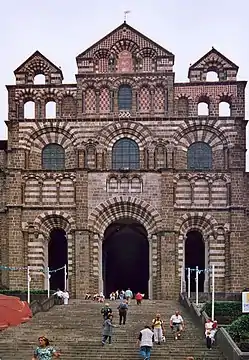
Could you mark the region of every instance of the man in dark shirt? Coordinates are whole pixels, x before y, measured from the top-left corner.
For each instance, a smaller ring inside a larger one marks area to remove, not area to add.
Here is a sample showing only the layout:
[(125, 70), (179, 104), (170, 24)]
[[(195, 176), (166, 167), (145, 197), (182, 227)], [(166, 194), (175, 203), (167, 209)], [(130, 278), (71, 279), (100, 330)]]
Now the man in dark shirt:
[(125, 325), (127, 315), (128, 307), (128, 301), (122, 301), (119, 305), (117, 309), (118, 309), (119, 313), (119, 325), (121, 325), (123, 320), (123, 325)]

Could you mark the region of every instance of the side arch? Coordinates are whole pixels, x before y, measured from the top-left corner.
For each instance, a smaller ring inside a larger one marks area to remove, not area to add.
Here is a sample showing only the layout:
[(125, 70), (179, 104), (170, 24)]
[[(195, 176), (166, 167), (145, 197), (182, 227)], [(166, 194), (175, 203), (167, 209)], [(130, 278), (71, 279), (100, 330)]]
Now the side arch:
[(121, 196), (112, 198), (103, 203), (101, 203), (93, 210), (88, 219), (88, 226), (91, 231), (99, 234), (101, 238), (103, 238), (105, 230), (111, 223), (124, 218), (128, 218), (133, 219), (137, 221), (143, 225), (146, 229), (149, 236), (158, 232), (160, 227), (161, 217), (159, 213), (149, 204), (142, 200), (136, 198), (130, 197)]
[(71, 215), (63, 211), (57, 210), (50, 210), (44, 212), (37, 216), (37, 217), (34, 221), (34, 228), (35, 228), (37, 232), (41, 233), (47, 237), (48, 238), (52, 229), (62, 229), (67, 233), (73, 230), (76, 228), (75, 221)]
[(176, 222), (174, 230), (176, 234), (181, 235), (185, 237), (188, 231), (192, 230), (196, 230), (201, 232), (204, 237), (211, 235), (209, 234), (214, 234), (218, 225), (217, 221), (210, 215), (202, 212), (190, 212), (181, 216)]
[(202, 123), (196, 124), (186, 122), (182, 123), (179, 127), (174, 135), (172, 140), (176, 146), (181, 146), (182, 150), (187, 150), (188, 146), (192, 143), (199, 141), (208, 143), (213, 149), (218, 148), (223, 148), (228, 146), (227, 138), (221, 130), (217, 128), (217, 124), (213, 123), (207, 123), (206, 121)]

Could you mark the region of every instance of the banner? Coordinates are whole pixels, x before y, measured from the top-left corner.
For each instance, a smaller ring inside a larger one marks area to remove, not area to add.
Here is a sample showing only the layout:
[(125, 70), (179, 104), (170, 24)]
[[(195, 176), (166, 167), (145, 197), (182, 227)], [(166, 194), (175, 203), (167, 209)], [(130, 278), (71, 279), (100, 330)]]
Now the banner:
[(242, 313), (249, 313), (249, 292), (242, 292)]

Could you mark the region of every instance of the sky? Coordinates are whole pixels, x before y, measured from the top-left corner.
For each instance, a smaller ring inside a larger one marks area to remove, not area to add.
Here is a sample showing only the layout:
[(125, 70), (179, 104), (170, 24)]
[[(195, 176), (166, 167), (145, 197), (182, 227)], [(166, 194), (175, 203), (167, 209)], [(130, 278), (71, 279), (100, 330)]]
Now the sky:
[[(175, 64), (174, 68), (176, 81), (181, 82), (187, 81), (188, 66), (200, 58), (214, 46), (219, 51), (239, 66), (238, 80), (249, 80), (248, 64), (249, 54), (249, 23), (248, 19), (249, 5), (248, 0), (211, 0), (207, 2), (196, 0), (98, 0), (91, 1), (83, 0), (44, 0), (40, 1), (28, 0), (9, 0), (2, 3), (0, 17), (0, 42), (1, 50), (0, 85), (0, 139), (7, 138), (7, 129), (4, 122), (7, 118), (7, 92), (5, 85), (15, 84), (13, 71), (35, 51), (39, 50), (56, 65), (62, 68), (65, 83), (75, 82), (75, 76), (77, 69), (75, 60), (76, 56), (122, 23), (124, 19), (124, 10), (131, 10), (127, 17), (127, 23), (175, 54)], [(249, 119), (249, 84), (246, 93), (246, 118)], [(247, 128), (247, 142), (249, 146), (249, 132)]]

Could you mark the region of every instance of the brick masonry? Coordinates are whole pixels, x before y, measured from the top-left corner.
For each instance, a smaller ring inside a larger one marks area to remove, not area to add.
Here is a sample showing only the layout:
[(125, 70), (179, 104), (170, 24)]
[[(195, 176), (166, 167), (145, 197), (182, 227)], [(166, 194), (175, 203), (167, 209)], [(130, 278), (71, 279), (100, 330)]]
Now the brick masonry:
[[(48, 265), (48, 244), (51, 230), (58, 228), (65, 230), (68, 241), (69, 284), (71, 292), (79, 298), (87, 291), (99, 291), (102, 286), (102, 245), (105, 230), (112, 222), (125, 218), (130, 218), (141, 223), (146, 228), (150, 245), (150, 295), (154, 298), (164, 298), (175, 297), (179, 291), (181, 270), (184, 265), (185, 242), (188, 231), (195, 230), (201, 232), (205, 246), (205, 267), (216, 265), (216, 283), (218, 291), (239, 291), (245, 286), (249, 273), (246, 265), (249, 257), (246, 235), (248, 226), (247, 201), (248, 178), (245, 172), (245, 82), (235, 80), (239, 68), (214, 48), (189, 68), (189, 83), (174, 83), (174, 55), (141, 34), (124, 22), (116, 29), (77, 57), (78, 72), (75, 84), (64, 84), (62, 70), (37, 51), (15, 70), (16, 84), (7, 86), (9, 97), (8, 141), (0, 146), (1, 173), (0, 214), (1, 263), (10, 266), (30, 266), (32, 275), (32, 287), (46, 287), (46, 280), (41, 270)], [(135, 171), (112, 171), (112, 148), (116, 141), (123, 138), (130, 138), (138, 144), (140, 156), (140, 167)], [(212, 169), (207, 171), (189, 171), (187, 161), (188, 146), (196, 142), (204, 142), (212, 148)], [(61, 171), (43, 170), (42, 151), (45, 146), (52, 143), (61, 145), (65, 152), (65, 169)], [(1, 284), (13, 288), (26, 286), (26, 274), (22, 272), (1, 272)], [(124, 84), (132, 88), (132, 108), (127, 111), (118, 111), (118, 88)], [(53, 102), (56, 107), (55, 116), (50, 119), (45, 107), (48, 102)], [(217, 82), (206, 82), (208, 71), (215, 71), (218, 76)], [(224, 117), (220, 112), (220, 103), (226, 103), (230, 113)], [(34, 84), (36, 74), (44, 74), (45, 84)], [(207, 114), (203, 117), (197, 112), (201, 103), (206, 104)], [(33, 116), (27, 115), (27, 107), (32, 102), (34, 110)], [(210, 281), (208, 273), (205, 279), (206, 291)]]

